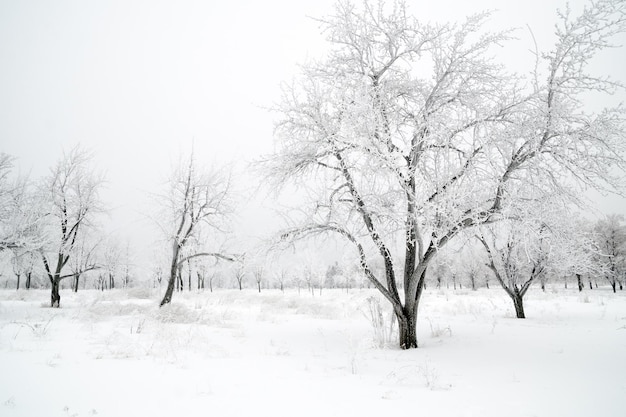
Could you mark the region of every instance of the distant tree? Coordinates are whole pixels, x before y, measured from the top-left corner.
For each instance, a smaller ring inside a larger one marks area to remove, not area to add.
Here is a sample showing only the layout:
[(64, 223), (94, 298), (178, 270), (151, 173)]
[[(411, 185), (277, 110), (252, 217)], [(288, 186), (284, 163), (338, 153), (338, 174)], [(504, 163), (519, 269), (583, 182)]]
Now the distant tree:
[(13, 272), (16, 278), (16, 290), (20, 290), (20, 283), (21, 277), (24, 272), (25, 267), (24, 264), (24, 259), (23, 254), (14, 253), (11, 259), (11, 263)]
[(235, 269), (235, 278), (238, 285), (239, 291), (243, 290), (243, 283), (245, 279), (246, 275), (245, 263), (243, 257), (237, 262), (237, 266)]
[[(276, 111), (280, 117), (275, 128), (279, 142), (276, 153), (266, 160), (267, 170), (278, 186), (296, 182), (303, 189), (303, 202), (279, 237), (285, 242), (328, 234), (343, 237), (353, 247), (366, 277), (391, 304), (399, 324), (399, 347), (417, 348), (417, 314), (428, 267), (439, 250), (464, 231), (500, 220), (511, 201), (539, 194), (565, 199), (574, 195), (573, 185), (619, 187), (619, 182), (609, 175), (612, 166), (623, 164), (624, 132), (621, 109), (607, 109), (594, 115), (584, 110), (581, 97), (585, 92), (613, 93), (616, 83), (587, 73), (587, 64), (598, 51), (607, 47), (611, 36), (626, 29), (626, 3), (621, 0), (599, 0), (589, 4), (578, 18), (562, 12), (553, 50), (536, 56), (536, 71), (527, 78), (510, 75), (493, 59), (494, 51), (509, 39), (510, 33), (489, 33), (482, 28), (489, 13), (472, 15), (459, 25), (424, 24), (413, 18), (402, 1), (353, 3), (339, 0), (332, 16), (319, 20), (331, 46), (326, 58), (303, 66), (301, 77), (287, 87)], [(372, 266), (378, 258), (384, 266), (381, 275), (374, 272)]]
[(508, 222), (489, 229), (489, 233), (479, 234), (478, 239), (482, 244), (488, 256), (487, 266), (491, 269), (495, 278), (513, 301), (517, 318), (525, 318), (523, 299), (532, 283), (542, 275), (546, 273), (547, 255), (548, 251), (544, 247), (550, 235), (550, 231), (547, 225), (543, 224), (536, 225), (536, 229), (531, 231), (532, 236), (528, 236), (530, 232), (516, 222)]
[(276, 279), (278, 283), (280, 291), (284, 292), (285, 285), (287, 282), (288, 275), (288, 271), (284, 268), (280, 268), (276, 273)]
[(37, 260), (38, 262), (39, 257), (37, 252), (30, 251), (21, 255), (24, 257), (23, 262), (23, 270), (25, 278), (25, 288), (30, 289), (32, 285), (32, 276), (35, 269), (35, 265)]
[(230, 176), (227, 172), (216, 169), (204, 172), (198, 168), (192, 152), (187, 163), (175, 169), (170, 180), (170, 187), (169, 194), (162, 199), (167, 205), (169, 215), (166, 216), (172, 223), (163, 227), (168, 233), (172, 247), (168, 284), (166, 291), (160, 304), (162, 306), (171, 302), (176, 280), (180, 279), (181, 269), (187, 260), (194, 258), (208, 256), (234, 261), (234, 257), (217, 252), (196, 252), (183, 256), (184, 251), (198, 235), (202, 227), (209, 228), (215, 234), (220, 232), (225, 225), (228, 217), (232, 210), (231, 205), (232, 196)]
[(59, 292), (60, 284), (63, 279), (75, 276), (77, 272), (83, 273), (92, 268), (74, 272), (64, 273), (65, 268), (73, 255), (82, 236), (92, 225), (93, 216), (102, 211), (102, 207), (99, 192), (103, 184), (103, 178), (92, 170), (93, 156), (78, 146), (62, 157), (44, 180), (41, 186), (42, 203), (49, 213), (47, 235), (49, 241), (41, 251), (41, 256), (46, 273), (51, 284), (51, 307), (59, 307), (61, 298)]
[(122, 258), (122, 250), (119, 246), (119, 242), (113, 239), (107, 242), (103, 249), (102, 257), (103, 259), (103, 265), (105, 280), (103, 289), (112, 289), (116, 288), (116, 279), (120, 273)]
[(259, 266), (254, 269), (253, 274), (258, 288), (258, 292), (261, 293), (261, 285), (264, 278), (264, 271), (263, 267)]
[(620, 289), (624, 288), (621, 282), (626, 271), (626, 226), (624, 223), (624, 216), (613, 214), (597, 221), (594, 227), (594, 237), (597, 249), (596, 261), (602, 274), (612, 287), (614, 293), (619, 282)]
[(486, 264), (502, 287), (513, 301), (517, 318), (525, 318), (523, 299), (532, 284), (546, 275), (562, 275), (572, 270), (581, 271), (582, 260), (572, 258), (581, 252), (578, 248), (583, 244), (578, 228), (572, 228), (568, 217), (563, 215), (566, 211), (550, 204), (546, 204), (539, 207), (532, 207), (533, 212), (520, 216), (520, 219), (514, 219), (483, 227), (477, 237), (485, 250), (488, 259)]
[(205, 288), (205, 282), (207, 271), (207, 267), (205, 263), (199, 262), (201, 263), (198, 263), (196, 268), (197, 282), (197, 289), (200, 290), (204, 290)]
[(41, 210), (41, 204), (36, 199), (34, 194), (30, 189), (31, 184), (25, 176), (13, 175), (13, 158), (4, 153), (0, 153), (0, 252), (8, 250), (17, 250), (21, 253), (40, 250), (44, 243), (44, 237), (42, 231), (42, 225), (45, 215), (45, 210)]
[(97, 252), (100, 242), (89, 242), (85, 236), (81, 236), (79, 242), (75, 245), (75, 249), (73, 255), (70, 259), (69, 264), (70, 269), (73, 275), (72, 286), (73, 291), (77, 292), (79, 287), (80, 279), (84, 272), (93, 270), (99, 267), (97, 260)]

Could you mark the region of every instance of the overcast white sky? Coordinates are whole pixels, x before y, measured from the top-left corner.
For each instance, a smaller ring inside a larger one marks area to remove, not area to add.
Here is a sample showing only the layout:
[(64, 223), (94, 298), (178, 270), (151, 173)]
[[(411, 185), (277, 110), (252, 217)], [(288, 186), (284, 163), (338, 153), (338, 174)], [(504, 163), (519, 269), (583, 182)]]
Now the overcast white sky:
[[(331, 0), (300, 2), (285, 0), (245, 1), (156, 1), (152, 0), (88, 1), (20, 1), (0, 0), (0, 150), (18, 157), (18, 167), (36, 177), (43, 175), (62, 153), (79, 143), (96, 152), (98, 166), (106, 171), (109, 183), (104, 196), (113, 210), (114, 228), (130, 232), (147, 207), (146, 191), (156, 191), (167, 176), (171, 163), (179, 153), (189, 151), (193, 139), (199, 161), (223, 161), (242, 156), (248, 160), (272, 149), (272, 115), (261, 107), (271, 105), (278, 95), (280, 82), (291, 79), (298, 62), (319, 54), (323, 46), (317, 23), (306, 16), (322, 16), (331, 10)], [(490, 0), (472, 1), (407, 1), (415, 15), (424, 20), (458, 19), (471, 12), (486, 9), (500, 9), (492, 24), (502, 27), (530, 25), (541, 46), (549, 47), (557, 7), (563, 6), (565, 2), (551, 0), (503, 1)], [(626, 49), (613, 50), (595, 65), (626, 82)], [(528, 32), (522, 30), (520, 49), (503, 51), (513, 59), (522, 59), (514, 65), (528, 63), (532, 58), (524, 52), (533, 45)], [(624, 199), (613, 199), (614, 209), (624, 211)], [(576, 10), (585, 2), (577, 0), (570, 2)]]

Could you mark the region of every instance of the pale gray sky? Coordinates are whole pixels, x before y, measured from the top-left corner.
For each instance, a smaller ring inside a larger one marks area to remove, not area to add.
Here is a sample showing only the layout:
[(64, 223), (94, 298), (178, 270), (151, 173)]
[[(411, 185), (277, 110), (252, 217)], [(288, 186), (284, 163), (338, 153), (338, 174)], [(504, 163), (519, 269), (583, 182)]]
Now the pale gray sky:
[[(299, 2), (284, 0), (215, 2), (211, 1), (162, 1), (146, 0), (86, 1), (82, 0), (20, 1), (0, 0), (0, 149), (17, 157), (19, 167), (37, 177), (43, 175), (62, 153), (79, 143), (96, 152), (98, 165), (107, 172), (109, 184), (104, 196), (111, 208), (113, 228), (133, 235), (147, 208), (146, 192), (158, 190), (178, 154), (189, 150), (193, 140), (200, 161), (223, 161), (241, 157), (248, 160), (272, 149), (272, 115), (260, 107), (270, 105), (278, 96), (280, 82), (291, 79), (298, 62), (319, 54), (324, 48), (317, 23), (306, 16), (322, 16), (330, 11), (331, 0)], [(555, 19), (555, 9), (565, 4), (559, 0), (534, 0), (507, 2), (492, 0), (470, 1), (408, 1), (414, 14), (424, 20), (459, 19), (471, 12), (487, 9), (500, 9), (492, 20), (493, 27), (531, 27), (540, 47), (549, 47)], [(519, 32), (518, 48), (508, 48), (502, 52), (512, 66), (530, 68), (532, 42), (529, 32), (525, 29)], [(596, 63), (597, 68), (626, 82), (626, 49), (613, 50)], [(624, 199), (612, 199), (616, 210), (624, 211)], [(571, 3), (575, 9), (585, 2), (578, 0)], [(626, 101), (624, 93), (617, 100)]]

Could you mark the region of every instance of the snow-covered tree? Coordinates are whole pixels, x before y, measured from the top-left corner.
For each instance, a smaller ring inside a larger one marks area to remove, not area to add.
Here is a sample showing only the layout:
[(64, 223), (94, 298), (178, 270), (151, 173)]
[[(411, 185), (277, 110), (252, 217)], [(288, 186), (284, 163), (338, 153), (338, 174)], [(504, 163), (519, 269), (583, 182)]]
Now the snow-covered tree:
[(209, 229), (211, 233), (211, 243), (216, 244), (216, 235), (224, 229), (227, 220), (232, 211), (231, 203), (232, 195), (230, 176), (226, 171), (216, 169), (203, 171), (197, 165), (192, 152), (187, 163), (181, 165), (174, 170), (169, 183), (170, 188), (169, 194), (162, 199), (167, 205), (167, 214), (163, 217), (168, 219), (168, 223), (161, 226), (166, 231), (171, 242), (171, 260), (169, 268), (168, 285), (160, 306), (170, 303), (180, 270), (189, 259), (202, 256), (209, 256), (234, 261), (233, 257), (216, 251), (212, 252), (199, 251), (192, 253), (185, 253), (185, 249), (189, 248), (203, 227)]
[(30, 183), (26, 177), (13, 174), (13, 158), (5, 153), (0, 153), (0, 251), (11, 250), (19, 250), (20, 253), (38, 250), (43, 244), (42, 223), (44, 215), (36, 201), (30, 187)]
[(96, 242), (90, 241), (90, 239), (83, 235), (76, 244), (74, 251), (69, 261), (69, 266), (73, 276), (72, 288), (74, 292), (77, 292), (79, 287), (81, 277), (85, 271), (90, 271), (95, 269), (99, 266), (97, 262), (97, 251), (100, 242)]
[(491, 269), (495, 278), (513, 301), (517, 318), (525, 318), (523, 299), (532, 283), (547, 273), (548, 264), (553, 261), (550, 256), (552, 232), (549, 226), (542, 222), (533, 222), (533, 224), (524, 224), (514, 221), (505, 221), (485, 229), (478, 237), (488, 256), (487, 266)]
[(623, 288), (622, 282), (626, 273), (626, 224), (624, 224), (624, 216), (613, 214), (597, 221), (594, 226), (593, 234), (597, 250), (595, 258), (600, 274), (605, 277), (612, 287), (613, 292), (616, 292), (617, 283)]
[(539, 280), (545, 286), (546, 277), (588, 273), (592, 271), (591, 254), (592, 245), (587, 232), (581, 225), (582, 221), (573, 215), (566, 216), (567, 210), (547, 200), (542, 204), (532, 204), (526, 213), (518, 213), (510, 219), (490, 225), (482, 226), (476, 236), (487, 254), (486, 264), (502, 287), (511, 298), (518, 318), (525, 318), (523, 299), (532, 284)]
[[(580, 95), (590, 90), (610, 94), (617, 85), (586, 73), (588, 63), (599, 50), (608, 46), (610, 36), (625, 29), (625, 2), (602, 0), (591, 3), (578, 18), (562, 13), (553, 51), (537, 54), (537, 69), (528, 79), (510, 75), (491, 56), (509, 38), (509, 32), (489, 33), (483, 27), (489, 13), (474, 14), (459, 24), (429, 24), (416, 20), (401, 1), (353, 3), (339, 0), (332, 15), (319, 20), (330, 44), (326, 59), (303, 66), (301, 77), (285, 88), (281, 102), (276, 106), (278, 150), (265, 161), (267, 170), (278, 186), (294, 182), (301, 188), (302, 204), (280, 237), (286, 242), (319, 235), (334, 235), (345, 239), (354, 249), (365, 275), (392, 305), (399, 324), (399, 346), (412, 349), (418, 346), (416, 328), (418, 307), (429, 265), (439, 250), (464, 230), (503, 219), (503, 212), (512, 200), (547, 196), (570, 199), (573, 185), (614, 187), (617, 183), (607, 174), (614, 164), (623, 164), (624, 133), (621, 109), (608, 109), (596, 114), (584, 113)], [(372, 266), (378, 259), (383, 265), (382, 274), (377, 274)]]
[(103, 184), (103, 179), (91, 167), (93, 160), (92, 155), (78, 146), (68, 153), (65, 153), (42, 183), (41, 188), (42, 205), (46, 207), (49, 213), (46, 232), (47, 244), (41, 251), (41, 255), (46, 273), (51, 284), (51, 307), (60, 307), (60, 299), (59, 288), (61, 280), (76, 276), (77, 272), (83, 273), (87, 270), (64, 273), (70, 259), (73, 255), (82, 236), (92, 224), (93, 216), (102, 210), (99, 192)]

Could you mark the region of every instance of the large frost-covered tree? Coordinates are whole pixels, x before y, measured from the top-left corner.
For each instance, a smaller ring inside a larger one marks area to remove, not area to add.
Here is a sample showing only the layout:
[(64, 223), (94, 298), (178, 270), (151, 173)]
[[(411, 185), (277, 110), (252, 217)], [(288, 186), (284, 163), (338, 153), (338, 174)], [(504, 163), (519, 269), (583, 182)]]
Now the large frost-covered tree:
[[(622, 1), (595, 1), (577, 17), (561, 14), (553, 50), (537, 54), (537, 70), (525, 79), (510, 75), (492, 58), (498, 48), (508, 41), (509, 32), (491, 33), (483, 28), (489, 13), (474, 14), (459, 24), (426, 24), (413, 17), (402, 2), (338, 2), (332, 15), (320, 20), (330, 45), (326, 58), (303, 66), (301, 76), (284, 89), (282, 101), (276, 106), (278, 150), (265, 161), (269, 174), (281, 185), (295, 181), (307, 190), (292, 224), (280, 234), (283, 241), (333, 234), (344, 238), (355, 250), (365, 275), (391, 304), (399, 324), (399, 346), (412, 349), (418, 346), (416, 328), (418, 307), (428, 266), (439, 249), (465, 229), (500, 220), (512, 200), (529, 197), (571, 197), (574, 184), (615, 186), (608, 174), (614, 164), (624, 164), (622, 110), (611, 108), (596, 114), (584, 113), (580, 95), (587, 91), (612, 92), (617, 85), (586, 73), (587, 64), (596, 52), (607, 46), (613, 33), (624, 30), (626, 4)], [(378, 261), (385, 265), (380, 275), (371, 267)]]

